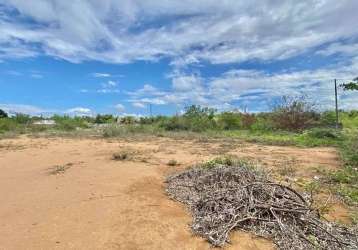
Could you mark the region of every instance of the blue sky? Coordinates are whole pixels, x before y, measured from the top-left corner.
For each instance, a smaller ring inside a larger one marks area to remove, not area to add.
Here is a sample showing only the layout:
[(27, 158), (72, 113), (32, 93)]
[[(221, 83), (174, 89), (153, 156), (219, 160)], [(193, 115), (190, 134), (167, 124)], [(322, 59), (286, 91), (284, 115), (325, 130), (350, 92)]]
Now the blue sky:
[[(283, 95), (306, 95), (322, 109), (334, 108), (333, 79), (337, 78), (343, 82), (358, 76), (358, 15), (358, 0), (261, 1), (213, 0), (182, 1), (116, 0), (75, 0), (71, 1), (51, 0), (0, 0), (0, 108), (10, 112), (18, 112), (36, 115), (47, 114), (92, 115), (98, 113), (112, 113), (118, 115), (148, 115), (150, 104), (154, 114), (171, 114), (182, 111), (185, 106), (192, 104), (214, 107), (220, 110), (246, 109), (251, 112), (266, 111)], [(340, 106), (345, 109), (358, 109), (358, 93), (340, 91)]]

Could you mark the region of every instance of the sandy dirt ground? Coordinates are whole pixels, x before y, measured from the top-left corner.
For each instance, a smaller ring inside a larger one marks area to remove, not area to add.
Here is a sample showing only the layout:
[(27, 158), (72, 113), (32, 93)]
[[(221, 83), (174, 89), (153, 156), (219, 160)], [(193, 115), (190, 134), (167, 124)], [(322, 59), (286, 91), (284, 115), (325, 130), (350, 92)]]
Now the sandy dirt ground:
[[(181, 204), (168, 199), (165, 194), (164, 179), (167, 174), (222, 154), (233, 154), (256, 161), (269, 169), (273, 169), (290, 164), (294, 165), (298, 176), (313, 177), (316, 168), (335, 169), (340, 167), (339, 157), (333, 148), (317, 148), (309, 149), (290, 147), (267, 146), (228, 141), (183, 140), (164, 138), (146, 138), (133, 140), (115, 139), (110, 140), (100, 139), (36, 138), (21, 137), (16, 139), (0, 139), (0, 249), (209, 249), (210, 245), (201, 238), (192, 235), (189, 227), (191, 220), (190, 215)], [(231, 234), (232, 244), (225, 249), (274, 249), (273, 244), (266, 240), (241, 232)], [(122, 161), (113, 161), (112, 154), (123, 151), (132, 152), (130, 159)], [(175, 167), (167, 166), (168, 161), (173, 159), (181, 164)], [(340, 217), (346, 216), (345, 209), (339, 206)]]

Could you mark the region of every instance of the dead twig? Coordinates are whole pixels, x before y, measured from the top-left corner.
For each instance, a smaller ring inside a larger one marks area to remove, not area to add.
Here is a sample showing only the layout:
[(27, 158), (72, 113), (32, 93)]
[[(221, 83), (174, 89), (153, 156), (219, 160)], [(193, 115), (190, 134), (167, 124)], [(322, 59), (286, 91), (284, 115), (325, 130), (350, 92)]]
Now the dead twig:
[(193, 216), (192, 229), (194, 233), (206, 238), (211, 243), (216, 246), (223, 246), (228, 240), (230, 230), (241, 229), (273, 240), (279, 249), (358, 249), (358, 241), (357, 228), (348, 228), (320, 219), (319, 212), (311, 208), (310, 203), (307, 199), (309, 195), (301, 194), (292, 188), (276, 183), (269, 179), (265, 173), (257, 170), (248, 164), (241, 161), (228, 165), (211, 163), (210, 168), (196, 167), (172, 176), (168, 177), (166, 191), (170, 197), (188, 205)]

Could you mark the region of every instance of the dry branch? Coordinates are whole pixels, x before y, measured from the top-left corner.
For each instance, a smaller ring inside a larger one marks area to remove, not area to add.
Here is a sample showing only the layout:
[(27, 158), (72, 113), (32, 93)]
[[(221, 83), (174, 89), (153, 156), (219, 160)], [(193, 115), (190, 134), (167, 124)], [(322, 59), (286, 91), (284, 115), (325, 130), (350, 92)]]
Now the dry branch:
[(247, 163), (235, 162), (235, 164), (215, 164), (208, 168), (199, 166), (169, 177), (167, 181), (167, 193), (172, 198), (188, 205), (193, 216), (192, 229), (194, 233), (204, 237), (215, 246), (222, 246), (229, 241), (230, 230), (241, 229), (273, 240), (279, 249), (358, 249), (357, 228), (347, 228), (321, 219), (318, 211), (311, 209), (307, 195), (303, 195), (291, 188), (271, 181), (264, 172), (255, 169)]

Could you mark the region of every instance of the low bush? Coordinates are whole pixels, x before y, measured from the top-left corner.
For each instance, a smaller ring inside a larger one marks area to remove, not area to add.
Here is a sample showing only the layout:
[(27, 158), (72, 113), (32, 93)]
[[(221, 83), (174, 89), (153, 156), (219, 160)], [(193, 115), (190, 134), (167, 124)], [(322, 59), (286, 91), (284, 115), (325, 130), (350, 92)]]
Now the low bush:
[(319, 120), (319, 114), (314, 109), (313, 105), (309, 102), (305, 100), (305, 97), (283, 97), (279, 105), (275, 107), (271, 115), (272, 120), (274, 125), (277, 129), (281, 129), (293, 131), (301, 131), (308, 128), (312, 127), (318, 124)]
[(98, 124), (112, 123), (116, 121), (116, 119), (113, 115), (109, 114), (106, 114), (102, 115), (98, 114), (95, 119), (94, 122)]
[(23, 133), (25, 132), (25, 126), (21, 124), (19, 124), (14, 120), (10, 118), (1, 118), (0, 121), (0, 133), (8, 132)]
[(339, 139), (341, 136), (340, 132), (336, 130), (332, 129), (324, 128), (316, 128), (309, 130), (307, 133), (307, 135), (313, 138), (324, 139)]
[(329, 126), (333, 127), (335, 125), (336, 121), (336, 115), (334, 111), (326, 111), (322, 113), (320, 117), (320, 123), (324, 126)]
[(160, 127), (168, 131), (189, 130), (189, 127), (187, 123), (183, 117), (177, 116), (173, 116), (173, 117), (163, 120), (160, 123)]
[(241, 115), (238, 113), (228, 112), (224, 112), (220, 114), (219, 114), (217, 118), (217, 123), (219, 128), (225, 130), (240, 129), (241, 127)]
[(61, 116), (56, 115), (51, 118), (56, 122), (56, 125), (53, 127), (57, 130), (72, 131), (77, 129), (78, 128), (88, 128), (89, 126), (88, 122), (84, 119), (80, 117), (77, 117)]

